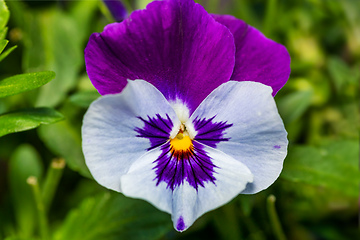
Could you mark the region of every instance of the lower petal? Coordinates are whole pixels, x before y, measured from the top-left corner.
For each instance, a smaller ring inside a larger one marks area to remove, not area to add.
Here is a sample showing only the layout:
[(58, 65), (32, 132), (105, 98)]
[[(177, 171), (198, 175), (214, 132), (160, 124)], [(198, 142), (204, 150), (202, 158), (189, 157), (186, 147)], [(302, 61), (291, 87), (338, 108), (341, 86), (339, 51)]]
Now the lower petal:
[(130, 167), (128, 173), (121, 178), (122, 188), (124, 194), (128, 196), (143, 199), (148, 201), (160, 209), (172, 214), (172, 218), (175, 230), (183, 231), (190, 227), (196, 219), (205, 213), (223, 205), (227, 203), (245, 189), (246, 185), (253, 180), (253, 175), (245, 165), (220, 151), (203, 145), (204, 150), (216, 167), (213, 175), (216, 180), (204, 182), (203, 186), (200, 186), (196, 189), (187, 178), (173, 190), (164, 182), (156, 183), (157, 174), (155, 170), (156, 164), (156, 159), (160, 156), (161, 152), (160, 148), (155, 149), (144, 155)]

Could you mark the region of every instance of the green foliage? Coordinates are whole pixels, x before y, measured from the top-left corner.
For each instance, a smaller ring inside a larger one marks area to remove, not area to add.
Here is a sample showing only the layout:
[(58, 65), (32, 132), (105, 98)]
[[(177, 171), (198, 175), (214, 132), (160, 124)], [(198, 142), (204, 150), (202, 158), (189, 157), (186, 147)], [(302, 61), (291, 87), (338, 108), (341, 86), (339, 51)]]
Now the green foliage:
[(91, 178), (91, 175), (85, 163), (81, 148), (81, 139), (80, 135), (71, 125), (68, 121), (63, 121), (58, 123), (46, 126), (42, 126), (39, 130), (39, 136), (44, 142), (53, 152), (59, 156), (63, 157), (66, 161), (69, 167), (75, 171), (78, 171), (84, 176)]
[[(59, 113), (52, 109), (44, 108), (39, 108), (37, 109), (29, 109), (12, 112), (0, 115), (0, 137), (11, 133), (24, 131), (35, 128), (42, 124), (49, 124), (63, 119), (63, 116)], [(44, 72), (21, 74), (6, 78), (0, 81), (0, 98), (14, 95), (37, 88), (47, 83), (55, 77), (55, 72)], [(7, 32), (7, 28), (5, 28), (10, 14), (3, 0), (0, 3), (0, 28), (1, 32), (0, 45), (0, 62), (12, 52), (16, 47), (15, 45), (2, 54), (2, 52), (7, 45), (9, 41), (4, 38)]]
[(23, 66), (25, 71), (34, 71), (49, 69), (57, 73), (56, 79), (40, 90), (37, 100), (36, 105), (43, 106), (53, 107), (59, 104), (65, 97), (69, 90), (75, 87), (79, 70), (84, 65), (83, 54), (83, 39), (88, 37), (89, 22), (94, 13), (95, 8), (97, 5), (96, 1), (83, 1), (78, 3), (71, 13), (68, 14), (64, 12), (51, 9), (39, 12), (27, 12), (28, 20), (24, 27), (29, 37), (25, 43), (25, 46)]
[(39, 87), (47, 83), (53, 79), (55, 78), (55, 73), (50, 71), (46, 72), (42, 72), (23, 74), (18, 75), (1, 80), (0, 81), (0, 97), (4, 97), (14, 95), (22, 92), (31, 90)]
[(34, 109), (21, 110), (8, 113), (0, 115), (0, 136), (3, 136), (7, 134), (23, 131), (35, 128), (43, 124), (49, 124), (57, 122), (63, 119), (63, 115), (54, 110), (50, 108), (32, 108)]
[(0, 53), (2, 53), (2, 52), (8, 43), (8, 40), (4, 39), (0, 40)]
[(36, 222), (33, 220), (36, 219), (35, 202), (34, 202), (31, 190), (26, 182), (28, 177), (35, 176), (41, 178), (43, 171), (42, 161), (37, 151), (30, 145), (25, 144), (18, 147), (14, 152), (9, 162), (9, 173), (8, 178), (10, 189), (17, 225), (19, 236), (26, 238), (31, 237), (35, 230)]
[(4, 1), (5, 0), (1, 0), (0, 3), (0, 30), (5, 28), (6, 24), (7, 24), (10, 14), (6, 5)]
[[(91, 33), (101, 31), (111, 17), (102, 15), (109, 14), (100, 1), (61, 1), (57, 3), (45, 1), (0, 1), (0, 89), (0, 140), (0, 239), (13, 240), (42, 239), (43, 220), (50, 224), (47, 230), (53, 240), (74, 239), (188, 239), (268, 239), (283, 238), (282, 229), (287, 239), (357, 239), (358, 195), (360, 178), (358, 168), (360, 120), (359, 108), (360, 56), (360, 1), (331, 1), (309, 0), (302, 1), (258, 0), (198, 0), (209, 12), (234, 15), (260, 30), (268, 37), (286, 46), (291, 56), (291, 76), (288, 82), (275, 98), (280, 114), (284, 121), (290, 143), (283, 170), (278, 180), (268, 189), (254, 195), (241, 195), (226, 205), (201, 217), (189, 230), (181, 234), (174, 233), (169, 215), (158, 210), (146, 202), (125, 197), (119, 193), (109, 192), (93, 180), (86, 166), (81, 147), (81, 128), (83, 115), (88, 107), (99, 95), (86, 75), (83, 52)], [(52, 159), (64, 158), (67, 167), (59, 181), (61, 174), (49, 174), (43, 179), (43, 165), (52, 170)], [(35, 201), (30, 187), (25, 180), (30, 176), (37, 176), (41, 197)], [(145, 7), (149, 0), (124, 0), (127, 9)], [(42, 214), (43, 219), (39, 219), (39, 206), (46, 206)], [(36, 131), (21, 132), (40, 126)]]
[(100, 94), (96, 91), (81, 91), (83, 92), (79, 92), (73, 95), (69, 98), (70, 101), (80, 107), (84, 107), (85, 108), (89, 107), (90, 104), (99, 97), (100, 97)]
[(12, 47), (8, 49), (0, 55), (0, 62), (8, 56), (11, 52), (17, 48), (17, 46), (12, 46)]
[(296, 182), (301, 182), (312, 185), (334, 189), (340, 193), (355, 197), (357, 197), (359, 193), (360, 176), (358, 168), (359, 160), (359, 143), (356, 141), (331, 141), (319, 147), (307, 146), (294, 146), (289, 149), (289, 153), (284, 165), (284, 169), (281, 175), (284, 179)]
[(159, 211), (151, 206), (151, 205), (140, 200), (135, 200), (127, 198), (117, 193), (106, 193), (98, 196), (86, 198), (78, 208), (71, 211), (60, 229), (54, 234), (54, 240), (75, 240), (79, 239), (90, 240), (104, 239), (113, 240), (117, 239), (144, 240), (158, 239), (168, 232), (172, 227), (169, 215)]
[[(57, 73), (56, 79), (41, 89), (38, 95), (37, 102), (37, 106), (46, 106), (53, 107), (63, 100), (67, 91), (74, 87), (76, 78), (79, 68), (83, 62), (81, 47), (79, 42), (75, 37), (77, 33), (73, 19), (59, 11), (44, 11), (37, 14), (30, 15), (27, 31), (30, 33), (36, 25), (36, 34), (32, 33), (28, 43), (25, 47), (24, 67), (26, 71), (49, 69)], [(32, 48), (35, 44), (37, 48)], [(42, 45), (36, 44), (42, 42)], [(38, 55), (40, 51), (42, 54)]]

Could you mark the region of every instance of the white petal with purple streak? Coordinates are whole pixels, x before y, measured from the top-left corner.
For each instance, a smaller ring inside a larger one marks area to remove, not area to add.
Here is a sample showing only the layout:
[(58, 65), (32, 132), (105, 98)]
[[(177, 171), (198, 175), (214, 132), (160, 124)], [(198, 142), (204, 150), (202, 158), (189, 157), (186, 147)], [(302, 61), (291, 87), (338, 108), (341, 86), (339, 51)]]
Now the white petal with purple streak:
[[(92, 103), (84, 117), (82, 129), (83, 146), (83, 150), (87, 166), (95, 179), (102, 185), (110, 189), (117, 191), (121, 191), (120, 184), (120, 177), (127, 172), (130, 166), (141, 156), (147, 152), (147, 149), (152, 147), (160, 142), (149, 141), (149, 139), (136, 137), (139, 133), (133, 130), (144, 127), (144, 120), (161, 116), (165, 119), (170, 118), (172, 122), (173, 126), (180, 126), (180, 122), (171, 106), (161, 93), (148, 82), (141, 80), (129, 81), (125, 89), (119, 94), (102, 96), (97, 100)], [(159, 133), (164, 142), (168, 140), (168, 136), (164, 133)]]
[[(278, 177), (282, 169), (284, 159), (287, 153), (287, 144), (288, 146), (287, 134), (281, 118), (278, 113), (275, 102), (272, 96), (272, 89), (268, 86), (254, 82), (241, 82), (229, 81), (216, 89), (202, 102), (192, 115), (188, 121), (196, 122), (199, 119), (212, 119), (212, 122), (217, 122), (220, 127), (220, 123), (233, 124), (228, 128), (221, 132), (223, 141), (216, 142), (216, 148), (231, 156), (235, 159), (245, 164), (254, 175), (254, 179), (253, 183), (248, 185), (242, 193), (256, 193), (270, 186)], [(211, 142), (205, 140), (212, 137), (212, 133), (205, 132), (198, 141), (211, 146)], [(195, 129), (199, 132), (195, 139), (200, 137), (201, 130), (198, 130), (195, 123)]]

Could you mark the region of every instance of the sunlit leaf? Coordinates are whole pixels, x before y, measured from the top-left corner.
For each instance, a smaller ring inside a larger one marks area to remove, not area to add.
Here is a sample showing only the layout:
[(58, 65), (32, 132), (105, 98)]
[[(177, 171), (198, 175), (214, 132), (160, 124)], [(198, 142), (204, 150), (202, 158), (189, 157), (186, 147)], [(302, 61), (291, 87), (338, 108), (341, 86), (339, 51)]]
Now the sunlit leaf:
[(136, 240), (146, 240), (159, 239), (172, 229), (172, 223), (169, 215), (158, 210), (154, 207), (144, 201), (127, 198), (118, 193), (106, 193), (98, 196), (85, 199), (79, 207), (70, 212), (62, 226), (55, 234), (54, 240), (76, 240), (80, 239), (87, 240), (96, 240), (100, 239), (115, 240), (119, 239)]
[(333, 189), (350, 196), (358, 197), (360, 177), (358, 169), (359, 159), (359, 143), (356, 141), (346, 141), (331, 141), (325, 144), (321, 147), (303, 146), (295, 146), (289, 149), (289, 153), (285, 161), (283, 170), (281, 177), (288, 180), (296, 182), (300, 182)]
[(67, 121), (63, 121), (58, 123), (46, 126), (40, 127), (38, 131), (40, 137), (44, 142), (50, 150), (51, 150), (56, 154), (64, 158), (67, 164), (72, 170), (80, 172), (84, 176), (91, 178), (91, 175), (87, 167), (82, 153), (80, 133), (76, 132), (73, 126)]
[(8, 29), (6, 26), (5, 28), (1, 29), (0, 30), (0, 40), (1, 40), (5, 39)]
[(12, 202), (14, 206), (14, 209), (17, 225), (20, 235), (27, 239), (29, 237), (33, 234), (37, 222), (33, 220), (37, 218), (35, 204), (32, 192), (26, 181), (29, 176), (34, 176), (40, 179), (43, 173), (43, 168), (40, 157), (36, 150), (30, 145), (25, 144), (18, 147), (14, 152), (9, 163), (9, 174), (8, 176)]
[(0, 30), (2, 30), (6, 25), (8, 21), (9, 17), (10, 14), (6, 5), (4, 1), (5, 0), (0, 0)]
[(48, 124), (56, 122), (62, 120), (63, 118), (62, 114), (52, 109), (48, 108), (33, 108), (35, 109), (30, 109), (17, 111), (0, 115), (0, 137), (11, 133), (23, 131), (35, 128), (42, 124)]
[(53, 79), (54, 79), (56, 73), (49, 71), (46, 72), (41, 72), (22, 74), (11, 77), (1, 80), (0, 81), (0, 97), (4, 97), (14, 95), (19, 93), (37, 88), (47, 83)]
[(2, 52), (7, 45), (9, 41), (5, 39), (1, 39), (3, 40), (0, 40), (0, 53), (2, 53)]

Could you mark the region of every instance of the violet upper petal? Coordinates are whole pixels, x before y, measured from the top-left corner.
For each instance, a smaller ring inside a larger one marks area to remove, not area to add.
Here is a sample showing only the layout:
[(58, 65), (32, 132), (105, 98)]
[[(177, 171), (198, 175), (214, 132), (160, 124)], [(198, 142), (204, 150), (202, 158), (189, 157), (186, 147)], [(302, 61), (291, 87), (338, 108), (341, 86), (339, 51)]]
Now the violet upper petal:
[(193, 111), (210, 92), (223, 83), (229, 80), (235, 64), (235, 48), (234, 39), (229, 29), (214, 20), (199, 4), (195, 4), (192, 0), (166, 0), (164, 1), (155, 1), (149, 4), (145, 10), (139, 10), (132, 13), (129, 18), (120, 23), (114, 23), (106, 26), (103, 32), (92, 34), (85, 50), (85, 56), (87, 72), (93, 84), (101, 94), (118, 93), (126, 86), (126, 79), (143, 79), (151, 83), (162, 92), (169, 101), (180, 99)]
[(284, 46), (267, 38), (258, 30), (248, 25), (243, 21), (232, 16), (226, 15), (214, 15), (213, 16), (215, 20), (229, 28), (234, 36), (236, 48), (234, 72), (231, 77), (231, 80), (242, 81), (250, 81), (259, 82), (272, 87), (273, 91), (271, 95), (275, 96), (278, 91), (282, 88), (289, 78), (290, 72), (290, 58), (289, 54)]

